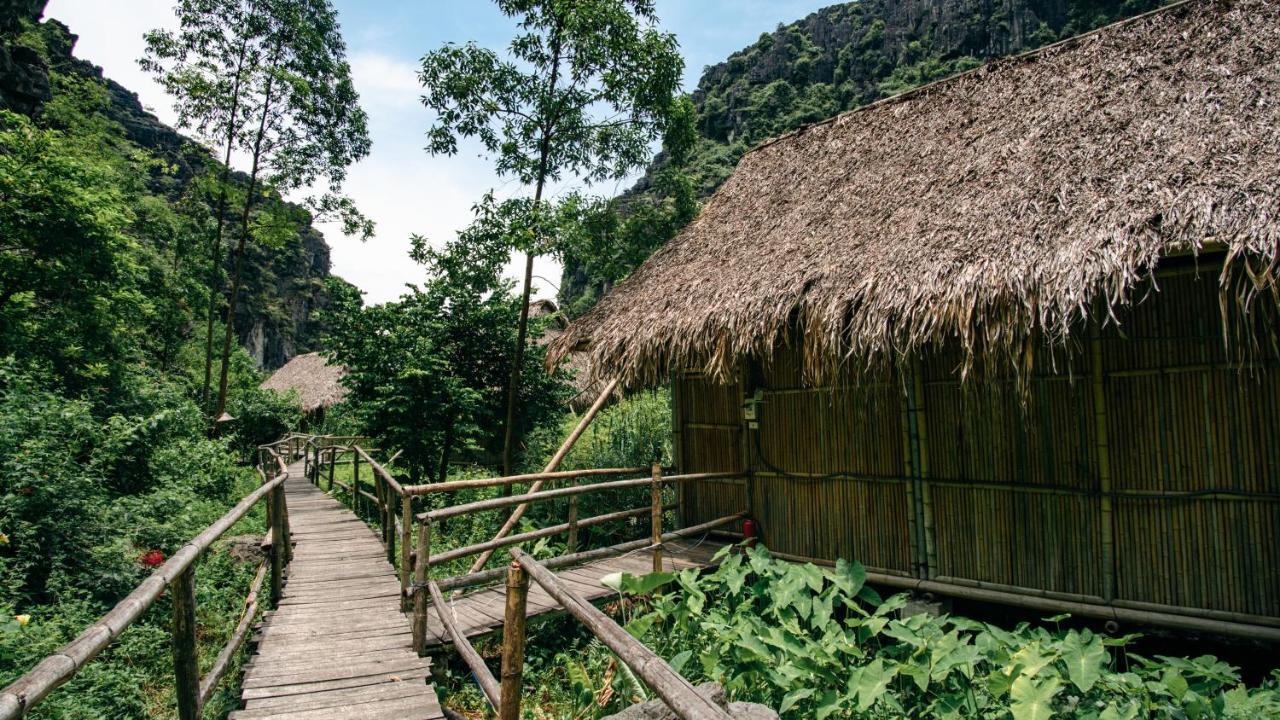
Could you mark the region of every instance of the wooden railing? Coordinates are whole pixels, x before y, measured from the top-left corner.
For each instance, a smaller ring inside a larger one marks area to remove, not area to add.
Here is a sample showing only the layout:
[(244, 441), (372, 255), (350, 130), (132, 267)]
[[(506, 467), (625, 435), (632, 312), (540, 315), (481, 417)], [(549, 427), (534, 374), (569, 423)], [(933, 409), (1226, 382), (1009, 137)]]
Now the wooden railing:
[[(652, 550), (654, 571), (662, 568), (664, 546), (673, 540), (705, 534), (742, 520), (745, 511), (687, 528), (664, 531), (663, 516), (679, 504), (663, 502), (663, 488), (673, 484), (738, 477), (736, 473), (665, 474), (661, 466), (554, 471), (493, 478), (459, 480), (422, 485), (403, 485), (354, 438), (313, 437), (301, 441), (285, 438), (286, 447), (300, 447), (308, 479), (337, 497), (346, 496), (357, 513), (377, 520), (389, 561), (398, 566), (404, 607), (412, 610), (414, 648), (426, 654), (428, 615), (434, 605), (447, 637), (473, 672), (485, 696), (501, 719), (519, 717), (527, 586), (529, 576), (607, 645), (683, 719), (727, 719), (725, 712), (696, 693), (687, 681), (605, 615), (557, 580), (550, 570), (640, 550)], [(507, 579), (502, 680), (496, 679), (453, 618), (444, 593), (497, 582)], [(432, 553), (433, 531), (443, 520), (514, 507), (513, 518), (532, 505), (566, 499), (568, 515), (563, 523), (515, 534), (500, 534), (486, 541)], [(646, 516), (650, 519), (646, 538), (580, 552), (579, 530)], [(579, 517), (579, 498), (598, 492), (648, 488), (649, 502), (641, 507), (615, 510), (590, 517)], [(415, 498), (486, 488), (507, 488), (528, 483), (527, 492), (460, 504), (414, 513)], [(432, 569), (470, 556), (486, 557), (501, 548), (509, 548), (516, 561), (510, 568), (478, 569), (446, 578), (432, 578)], [(566, 553), (537, 563), (514, 546), (554, 536), (566, 536)], [(352, 466), (351, 483), (337, 479), (336, 467)], [(369, 468), (372, 493), (361, 480), (361, 467)], [(563, 485), (543, 490), (546, 483)]]
[[(0, 720), (15, 720), (22, 717), (58, 687), (68, 681), (137, 620), (168, 588), (172, 597), (171, 631), (178, 716), (180, 720), (198, 720), (201, 710), (231, 666), (236, 655), (248, 635), (259, 605), (258, 596), (269, 569), (271, 604), (278, 602), (290, 549), (287, 508), (283, 486), (288, 477), (285, 459), (295, 455), (281, 455), (274, 445), (261, 450), (262, 467), (273, 469), (274, 478), (262, 476), (263, 483), (223, 516), (182, 547), (112, 609), (82, 633), (0, 692)], [(223, 647), (208, 673), (199, 676), (195, 590), (197, 561), (209, 547), (265, 498), (267, 502), (270, 547), (269, 558), (259, 569), (249, 589), (241, 619), (227, 644)], [(296, 441), (291, 439), (283, 447), (297, 448)]]

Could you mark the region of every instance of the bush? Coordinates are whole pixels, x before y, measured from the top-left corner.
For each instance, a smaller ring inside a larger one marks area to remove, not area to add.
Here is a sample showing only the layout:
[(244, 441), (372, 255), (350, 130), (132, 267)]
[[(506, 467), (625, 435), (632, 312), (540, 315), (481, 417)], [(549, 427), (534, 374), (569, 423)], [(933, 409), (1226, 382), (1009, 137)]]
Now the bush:
[(1214, 658), (1141, 657), (1130, 648), (1137, 636), (1111, 638), (1075, 630), (1061, 631), (1021, 624), (1010, 630), (956, 616), (898, 615), (907, 598), (900, 594), (883, 601), (866, 586), (863, 567), (842, 561), (833, 569), (777, 561), (762, 547), (741, 554), (722, 551), (719, 569), (704, 576), (693, 570), (623, 580), (632, 591), (649, 592), (654, 586), (674, 582), (678, 590), (653, 597), (627, 627), (694, 681), (713, 680), (723, 684), (732, 698), (764, 703), (778, 709), (784, 718), (981, 718), (1027, 720), (1056, 717), (1107, 720), (1142, 718), (1256, 718), (1280, 716), (1280, 670), (1263, 687), (1246, 688), (1235, 668)]

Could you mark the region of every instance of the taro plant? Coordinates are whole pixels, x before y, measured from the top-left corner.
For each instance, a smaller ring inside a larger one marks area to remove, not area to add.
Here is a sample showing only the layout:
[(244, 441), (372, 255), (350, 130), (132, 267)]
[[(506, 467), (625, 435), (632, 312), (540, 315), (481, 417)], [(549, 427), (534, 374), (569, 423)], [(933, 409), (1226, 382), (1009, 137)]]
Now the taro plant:
[[(1086, 630), (1059, 630), (1025, 624), (1006, 629), (956, 616), (900, 615), (907, 596), (898, 594), (884, 601), (866, 585), (862, 565), (842, 561), (830, 569), (777, 561), (763, 547), (739, 552), (721, 551), (719, 569), (704, 576), (693, 570), (617, 581), (621, 591), (639, 600), (626, 627), (694, 681), (714, 680), (723, 684), (731, 698), (768, 704), (786, 718), (974, 718), (1029, 720), (1072, 718), (1095, 720), (1247, 718), (1280, 717), (1280, 670), (1258, 687), (1243, 685), (1237, 669), (1213, 657), (1142, 657), (1129, 648), (1137, 636), (1105, 637)], [(670, 586), (662, 594), (641, 598), (662, 585)]]

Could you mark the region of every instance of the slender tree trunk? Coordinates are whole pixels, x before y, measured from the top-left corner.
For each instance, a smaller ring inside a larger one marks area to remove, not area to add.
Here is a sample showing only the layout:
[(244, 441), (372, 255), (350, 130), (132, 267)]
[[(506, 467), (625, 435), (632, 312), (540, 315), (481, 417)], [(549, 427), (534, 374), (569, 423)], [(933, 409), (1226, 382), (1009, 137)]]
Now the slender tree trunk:
[(252, 166), (248, 190), (241, 215), (240, 230), (236, 253), (231, 287), (229, 291), (222, 351), (218, 399), (213, 418), (215, 422), (225, 411), (227, 398), (229, 371), (229, 358), (234, 335), (234, 321), (239, 291), (241, 286), (244, 253), (249, 232), (251, 213), (257, 188), (257, 182), (262, 152), (262, 144), (265, 136), (267, 123), (271, 111), (274, 77), (268, 79), (265, 91), (262, 113), (253, 148)]
[[(237, 123), (244, 67), (248, 49), (248, 36), (242, 42), (237, 61), (237, 67), (233, 82), (231, 103), (223, 165), (220, 175), (219, 192), (216, 214), (217, 222), (215, 235), (211, 244), (210, 257), (211, 265), (209, 278), (205, 352), (204, 380), (201, 397), (201, 410), (208, 413), (212, 376), (214, 320), (216, 316), (221, 264), (221, 247), (224, 236), (228, 199), (228, 187), (231, 157), (237, 134)], [(254, 14), (254, 5), (250, 5), (250, 15)]]
[[(519, 387), (527, 334), (532, 279), (535, 256), (532, 249), (526, 256), (526, 263), (516, 345), (507, 391), (507, 402), (503, 450), (503, 476), (510, 476), (513, 471), (512, 454)], [(548, 119), (541, 137), (538, 176), (534, 199), (535, 214), (540, 210), (547, 175), (551, 136), (554, 126), (554, 119)], [(548, 82), (548, 96), (554, 93), (557, 86), (561, 48), (558, 33), (558, 23), (552, 37), (553, 65)], [(512, 491), (508, 484), (503, 490), (503, 496), (509, 496)], [(539, 238), (535, 238), (535, 249)]]

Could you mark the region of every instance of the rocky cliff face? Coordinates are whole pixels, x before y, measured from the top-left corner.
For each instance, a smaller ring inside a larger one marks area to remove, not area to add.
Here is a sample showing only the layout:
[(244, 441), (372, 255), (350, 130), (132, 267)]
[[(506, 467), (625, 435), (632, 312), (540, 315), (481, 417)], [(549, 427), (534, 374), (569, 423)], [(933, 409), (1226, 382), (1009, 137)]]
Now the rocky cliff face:
[[(45, 20), (36, 26), (47, 0), (0, 0), (0, 57), (0, 108), (36, 117), (52, 96), (50, 73), (73, 75), (103, 83), (111, 99), (104, 113), (121, 127), (127, 140), (165, 160), (175, 171), (155, 176), (153, 191), (174, 200), (182, 196), (188, 182), (215, 162), (208, 150), (166, 125), (144, 109), (135, 93), (104, 76), (101, 68), (73, 55), (77, 36), (56, 19)], [(288, 242), (278, 249), (251, 248), (246, 258), (244, 289), (234, 322), (240, 340), (260, 366), (266, 369), (278, 368), (294, 355), (316, 349), (322, 329), (315, 314), (329, 303), (328, 283), (339, 281), (330, 274), (330, 250), (322, 234), (306, 220), (295, 242)], [(24, 28), (38, 30), (43, 53), (14, 40)]]

